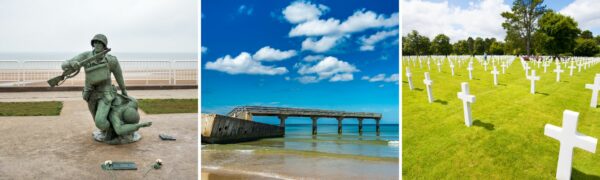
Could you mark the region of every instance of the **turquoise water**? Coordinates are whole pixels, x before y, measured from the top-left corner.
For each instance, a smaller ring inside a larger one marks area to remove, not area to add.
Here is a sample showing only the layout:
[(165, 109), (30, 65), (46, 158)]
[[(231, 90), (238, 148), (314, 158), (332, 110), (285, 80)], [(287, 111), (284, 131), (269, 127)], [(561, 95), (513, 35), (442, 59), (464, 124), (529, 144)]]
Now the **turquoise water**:
[(343, 125), (341, 136), (337, 132), (337, 124), (320, 124), (316, 127), (318, 131), (316, 136), (312, 136), (312, 125), (308, 124), (287, 124), (285, 137), (281, 138), (268, 138), (255, 141), (225, 145), (205, 145), (204, 149), (219, 150), (233, 150), (250, 151), (259, 150), (263, 152), (292, 152), (315, 156), (324, 155), (348, 155), (361, 157), (390, 158), (399, 158), (399, 127), (397, 124), (389, 125), (381, 125), (379, 137), (375, 131), (375, 125), (371, 124), (364, 124), (362, 136), (358, 132), (358, 125), (354, 124)]

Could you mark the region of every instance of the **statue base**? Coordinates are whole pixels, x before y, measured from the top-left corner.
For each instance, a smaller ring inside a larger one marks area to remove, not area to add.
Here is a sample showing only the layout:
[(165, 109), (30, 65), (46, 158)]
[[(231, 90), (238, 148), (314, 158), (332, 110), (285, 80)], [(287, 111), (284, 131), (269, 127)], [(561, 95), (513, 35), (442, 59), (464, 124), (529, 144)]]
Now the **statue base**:
[(107, 138), (107, 133), (108, 132), (97, 129), (92, 133), (94, 139), (99, 142), (100, 142), (113, 145), (122, 144), (126, 144), (136, 142), (140, 140), (141, 136), (137, 131), (131, 134), (126, 135), (122, 136), (117, 136), (116, 134), (112, 135), (117, 137)]

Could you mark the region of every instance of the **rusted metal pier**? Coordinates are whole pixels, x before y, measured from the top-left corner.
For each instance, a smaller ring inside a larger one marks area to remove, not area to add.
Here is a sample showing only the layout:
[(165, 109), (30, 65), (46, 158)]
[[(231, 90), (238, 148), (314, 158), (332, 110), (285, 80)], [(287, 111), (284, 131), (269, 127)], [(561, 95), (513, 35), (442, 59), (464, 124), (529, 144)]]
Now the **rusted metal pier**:
[(342, 134), (342, 120), (347, 119), (358, 119), (358, 125), (359, 133), (362, 133), (362, 125), (364, 119), (374, 119), (376, 123), (376, 131), (379, 136), (380, 130), (380, 121), (383, 116), (379, 113), (357, 112), (334, 111), (328, 110), (293, 108), (276, 107), (254, 106), (241, 106), (235, 108), (227, 114), (228, 116), (252, 121), (253, 116), (274, 116), (279, 118), (281, 127), (285, 128), (285, 120), (289, 117), (309, 117), (312, 121), (312, 134), (317, 135), (317, 120), (320, 118), (335, 118), (338, 122), (338, 134)]

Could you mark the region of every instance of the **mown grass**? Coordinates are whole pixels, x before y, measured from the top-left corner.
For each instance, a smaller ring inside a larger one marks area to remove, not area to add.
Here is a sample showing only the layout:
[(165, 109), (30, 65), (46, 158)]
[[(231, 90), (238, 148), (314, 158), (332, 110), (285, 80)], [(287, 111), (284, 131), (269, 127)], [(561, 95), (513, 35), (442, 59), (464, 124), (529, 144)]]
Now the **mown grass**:
[(49, 101), (45, 102), (0, 102), (0, 116), (59, 116), (63, 105), (62, 102), (54, 101)]
[[(556, 68), (553, 62), (545, 74), (542, 66), (530, 65), (542, 79), (536, 82), (536, 94), (529, 94), (530, 82), (525, 77), (525, 73), (519, 61), (515, 60), (513, 64), (506, 70), (506, 74), (499, 74), (499, 86), (493, 86), (492, 66), (488, 66), (488, 71), (484, 73), (484, 67), (478, 62), (474, 63), (473, 80), (469, 80), (466, 65), (462, 64), (459, 69), (456, 63), (455, 76), (451, 76), (451, 71), (447, 62), (442, 65), (442, 72), (438, 72), (437, 67), (433, 62), (429, 71), (424, 60), (422, 70), (417, 61), (416, 65), (403, 63), (403, 68), (410, 67), (415, 90), (410, 92), (405, 74), (402, 74), (402, 104), (403, 120), (402, 129), (403, 177), (407, 179), (555, 179), (559, 148), (559, 141), (544, 135), (544, 124), (551, 124), (562, 127), (562, 114), (565, 109), (579, 112), (578, 132), (600, 139), (600, 108), (589, 108), (591, 90), (584, 88), (586, 83), (593, 83), (593, 78), (600, 70), (600, 66), (595, 65), (578, 73), (576, 68), (573, 76), (569, 77), (569, 69), (563, 68), (566, 72), (561, 74), (561, 82), (556, 82), (556, 75), (552, 70)], [(591, 153), (577, 148), (574, 152), (572, 179), (598, 178), (600, 174), (600, 153)], [(461, 82), (468, 82), (471, 94), (477, 96), (472, 108), (474, 122), (472, 127), (465, 127), (464, 122), (462, 101), (457, 98)], [(424, 82), (424, 72), (429, 72), (433, 83), (433, 95), (437, 102), (428, 103)], [(502, 70), (498, 64), (498, 72)]]
[(139, 106), (145, 113), (150, 114), (160, 114), (181, 113), (198, 113), (198, 99), (139, 99)]

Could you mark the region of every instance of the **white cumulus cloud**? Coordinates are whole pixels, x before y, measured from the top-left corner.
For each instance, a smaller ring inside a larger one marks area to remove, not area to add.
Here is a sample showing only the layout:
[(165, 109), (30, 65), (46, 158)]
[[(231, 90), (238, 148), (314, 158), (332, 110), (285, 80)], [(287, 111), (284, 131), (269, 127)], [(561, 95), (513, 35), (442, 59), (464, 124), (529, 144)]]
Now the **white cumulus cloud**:
[(393, 27), (399, 25), (399, 18), (398, 13), (394, 13), (388, 18), (381, 14), (377, 14), (371, 11), (366, 11), (360, 10), (362, 11), (357, 11), (345, 21), (341, 24), (339, 28), (341, 32), (349, 33), (358, 32), (371, 28), (386, 27)]
[(269, 75), (275, 75), (284, 74), (289, 71), (284, 67), (265, 66), (258, 61), (254, 60), (249, 53), (245, 52), (241, 52), (237, 57), (233, 58), (227, 54), (225, 57), (219, 58), (215, 61), (206, 63), (205, 68), (210, 70), (214, 70), (224, 72), (230, 74), (246, 74)]
[(393, 37), (398, 35), (398, 31), (396, 28), (395, 30), (387, 31), (380, 31), (366, 38), (364, 36), (360, 38), (361, 45), (360, 50), (363, 51), (373, 51), (374, 49), (374, 44), (385, 39), (389, 37)]
[(302, 50), (310, 50), (318, 53), (325, 52), (331, 49), (340, 42), (341, 42), (343, 37), (341, 36), (323, 36), (323, 37), (317, 40), (317, 39), (312, 37), (305, 39), (302, 43)]
[(303, 60), (307, 62), (312, 62), (321, 60), (325, 58), (323, 55), (309, 55), (303, 58)]
[(333, 82), (338, 81), (349, 81), (354, 79), (352, 73), (359, 71), (355, 66), (347, 62), (337, 59), (336, 57), (328, 56), (322, 60), (312, 66), (304, 64), (299, 65), (298, 73), (303, 76), (304, 79), (300, 79), (300, 82), (317, 82), (324, 79), (328, 79)]
[(291, 37), (302, 36), (318, 36), (335, 34), (340, 32), (338, 31), (340, 22), (339, 20), (332, 18), (330, 18), (326, 20), (313, 20), (300, 24), (296, 26), (289, 32), (289, 36)]
[(296, 55), (297, 54), (295, 50), (291, 50), (283, 51), (276, 49), (272, 48), (269, 46), (265, 46), (257, 51), (253, 56), (253, 59), (260, 61), (278, 61), (282, 60), (287, 59)]
[(468, 7), (451, 6), (448, 1), (435, 2), (423, 0), (401, 0), (402, 24), (403, 34), (408, 34), (413, 30), (417, 30), (421, 34), (432, 38), (439, 34), (443, 33), (450, 37), (451, 42), (455, 42), (459, 40), (467, 39), (469, 37), (494, 37), (499, 40), (503, 40), (506, 34), (501, 25), (505, 20), (500, 14), (506, 11), (510, 11), (510, 6), (502, 0), (484, 0), (471, 3)]
[(366, 76), (364, 76), (360, 79), (365, 80), (366, 80), (370, 82), (397, 82), (399, 79), (399, 74), (392, 74), (388, 77), (386, 77), (386, 75), (382, 73), (383, 74), (379, 74), (372, 77)]
[(594, 0), (575, 0), (560, 11), (561, 14), (567, 15), (572, 17), (578, 22), (580, 27), (584, 30), (592, 30), (600, 28), (600, 11), (598, 7), (598, 1)]
[(306, 38), (302, 43), (302, 50), (307, 50), (320, 53), (329, 51), (341, 42), (337, 41), (344, 37), (350, 37), (350, 34), (355, 33), (374, 28), (384, 28), (397, 27), (399, 23), (399, 16), (397, 12), (390, 15), (378, 14), (374, 12), (363, 9), (356, 10), (353, 14), (343, 21), (333, 18), (320, 18), (329, 8), (321, 4), (317, 5), (304, 1), (296, 1), (284, 9), (282, 13), (289, 22), (295, 25), (288, 33), (288, 37), (301, 37), (306, 36)]
[(285, 8), (282, 12), (285, 18), (288, 22), (296, 24), (310, 20), (312, 20), (316, 19), (328, 11), (329, 9), (327, 6), (320, 4), (319, 5), (313, 4), (307, 1), (298, 1), (294, 2)]
[(349, 73), (346, 73), (342, 74), (337, 74), (330, 79), (329, 81), (333, 82), (342, 81), (349, 81), (353, 80), (353, 74)]

